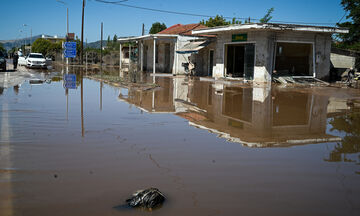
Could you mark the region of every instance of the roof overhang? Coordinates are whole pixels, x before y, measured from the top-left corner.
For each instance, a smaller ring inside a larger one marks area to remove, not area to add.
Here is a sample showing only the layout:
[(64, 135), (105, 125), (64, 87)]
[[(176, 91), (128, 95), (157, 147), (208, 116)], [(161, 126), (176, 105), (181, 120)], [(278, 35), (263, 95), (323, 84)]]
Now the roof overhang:
[(176, 50), (176, 53), (180, 54), (195, 53), (196, 53), (202, 49), (210, 44), (210, 42), (208, 41), (193, 41), (195, 42), (190, 42), (186, 44), (180, 49)]
[(191, 32), (195, 35), (202, 34), (218, 34), (224, 32), (243, 30), (264, 30), (285, 31), (299, 31), (308, 32), (329, 33), (331, 34), (336, 33), (349, 33), (349, 30), (346, 28), (340, 28), (324, 26), (316, 26), (300, 25), (286, 24), (264, 23), (255, 23), (251, 24), (244, 24), (224, 26), (208, 28), (206, 29), (194, 30)]
[(150, 34), (146, 35), (140, 36), (129, 37), (119, 38), (118, 41), (121, 42), (130, 42), (142, 40), (157, 39), (169, 39), (177, 38), (178, 36), (178, 35), (160, 34)]

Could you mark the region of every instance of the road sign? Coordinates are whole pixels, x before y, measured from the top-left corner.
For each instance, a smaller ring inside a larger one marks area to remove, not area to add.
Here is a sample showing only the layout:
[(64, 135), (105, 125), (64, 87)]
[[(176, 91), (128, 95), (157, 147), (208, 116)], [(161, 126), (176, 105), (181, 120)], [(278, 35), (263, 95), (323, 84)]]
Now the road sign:
[(64, 88), (71, 89), (76, 89), (76, 74), (65, 74), (63, 79), (64, 81)]
[(63, 53), (65, 58), (75, 58), (76, 56), (76, 42), (64, 42), (63, 45), (64, 51)]
[(74, 50), (69, 50), (65, 49), (63, 52), (65, 58), (75, 58), (76, 56), (76, 49)]
[(66, 49), (72, 49), (70, 50), (75, 49), (76, 49), (76, 42), (64, 42), (63, 44), (63, 48)]
[(68, 33), (67, 35), (67, 39), (70, 40), (74, 40), (75, 36), (75, 33)]

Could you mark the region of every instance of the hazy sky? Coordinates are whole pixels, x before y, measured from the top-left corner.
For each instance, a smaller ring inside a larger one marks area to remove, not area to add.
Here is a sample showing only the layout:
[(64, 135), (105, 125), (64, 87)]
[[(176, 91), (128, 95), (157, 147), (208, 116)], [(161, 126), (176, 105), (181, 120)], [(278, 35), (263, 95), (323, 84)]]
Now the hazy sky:
[[(242, 17), (261, 18), (269, 8), (274, 7), (273, 20), (276, 21), (299, 22), (316, 23), (336, 23), (342, 18), (345, 12), (340, 4), (340, 0), (225, 0), (220, 1), (202, 0), (184, 0), (180, 1), (168, 0), (128, 0), (126, 4), (144, 7), (197, 14), (212, 15), (220, 14), (224, 16), (234, 17)], [(66, 29), (66, 7), (69, 7), (70, 32), (73, 32), (80, 37), (81, 27), (81, 14), (82, 0), (61, 0), (68, 5), (61, 4), (55, 0), (1, 0), (2, 22), (0, 22), (0, 40), (22, 38), (26, 36), (30, 36), (30, 28), (22, 25), (26, 24), (32, 28), (32, 35), (46, 34), (53, 35), (65, 35)], [(85, 10), (85, 38), (92, 42), (100, 39), (100, 23), (104, 22), (104, 38), (106, 39), (108, 35), (129, 36), (141, 34), (141, 27), (144, 22), (146, 30), (150, 29), (152, 23), (157, 21), (165, 23), (168, 27), (174, 24), (180, 23), (185, 24), (192, 23), (196, 23), (203, 19), (202, 17), (187, 16), (148, 11), (120, 6), (101, 3), (91, 0), (87, 0)]]

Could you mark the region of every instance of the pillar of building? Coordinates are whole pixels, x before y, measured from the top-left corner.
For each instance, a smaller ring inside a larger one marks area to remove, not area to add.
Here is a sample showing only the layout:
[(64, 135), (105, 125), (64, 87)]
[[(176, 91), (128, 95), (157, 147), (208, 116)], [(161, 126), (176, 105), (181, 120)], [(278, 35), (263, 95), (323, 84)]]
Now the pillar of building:
[(122, 68), (122, 45), (121, 43), (120, 43), (119, 47), (120, 45), (119, 50), (119, 66), (121, 70)]
[(140, 66), (141, 70), (140, 68), (141, 72), (143, 69), (143, 56), (144, 58), (143, 51), (144, 53), (143, 45), (143, 41), (141, 41), (140, 44), (140, 50), (141, 54), (140, 61)]
[(153, 74), (157, 73), (156, 72), (156, 42), (157, 42), (155, 37), (154, 37), (153, 52)]
[(132, 48), (131, 50), (132, 46), (131, 48), (131, 43), (129, 43), (129, 71), (130, 73), (131, 62), (131, 58)]

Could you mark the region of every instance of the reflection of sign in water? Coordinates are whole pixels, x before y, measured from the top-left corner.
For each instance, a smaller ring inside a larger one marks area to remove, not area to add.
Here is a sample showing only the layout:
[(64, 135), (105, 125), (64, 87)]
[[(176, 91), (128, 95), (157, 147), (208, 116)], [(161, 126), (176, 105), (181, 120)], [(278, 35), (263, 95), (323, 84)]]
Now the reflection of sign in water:
[(65, 74), (64, 77), (64, 88), (71, 89), (76, 89), (76, 74)]
[(75, 58), (76, 56), (76, 42), (64, 42), (63, 45), (64, 51), (63, 53), (65, 58)]
[(247, 41), (247, 34), (233, 34), (232, 37), (232, 42), (236, 42)]

